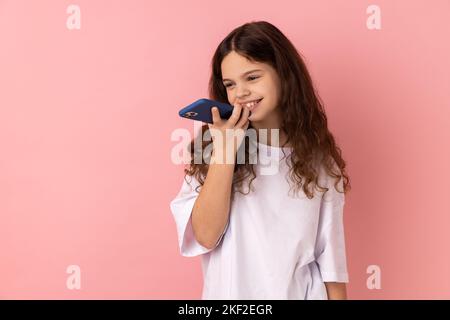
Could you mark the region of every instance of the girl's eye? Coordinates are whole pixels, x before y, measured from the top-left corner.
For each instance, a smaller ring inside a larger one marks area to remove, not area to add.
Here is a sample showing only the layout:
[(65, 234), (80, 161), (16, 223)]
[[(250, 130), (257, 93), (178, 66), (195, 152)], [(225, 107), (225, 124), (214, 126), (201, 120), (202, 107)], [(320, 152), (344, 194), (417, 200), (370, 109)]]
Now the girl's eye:
[[(254, 80), (260, 77), (256, 76), (249, 76), (248, 79), (250, 80)], [(225, 84), (227, 85), (223, 85), (227, 88), (232, 85), (230, 84)]]

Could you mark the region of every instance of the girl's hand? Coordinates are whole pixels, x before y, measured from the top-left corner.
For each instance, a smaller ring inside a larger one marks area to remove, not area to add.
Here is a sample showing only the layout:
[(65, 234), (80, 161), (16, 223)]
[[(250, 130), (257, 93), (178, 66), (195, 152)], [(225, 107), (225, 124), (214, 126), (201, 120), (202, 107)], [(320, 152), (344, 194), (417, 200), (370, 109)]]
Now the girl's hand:
[[(234, 106), (232, 114), (229, 119), (221, 119), (219, 111), (216, 106), (211, 109), (213, 121), (213, 124), (208, 124), (209, 129), (213, 140), (213, 156), (218, 157), (229, 154), (230, 156), (227, 156), (226, 160), (230, 161), (234, 164), (236, 154), (245, 136), (245, 133), (249, 125), (249, 121), (248, 119), (250, 111), (246, 108), (242, 111), (243, 107), (239, 104)], [(233, 159), (228, 159), (231, 155)]]

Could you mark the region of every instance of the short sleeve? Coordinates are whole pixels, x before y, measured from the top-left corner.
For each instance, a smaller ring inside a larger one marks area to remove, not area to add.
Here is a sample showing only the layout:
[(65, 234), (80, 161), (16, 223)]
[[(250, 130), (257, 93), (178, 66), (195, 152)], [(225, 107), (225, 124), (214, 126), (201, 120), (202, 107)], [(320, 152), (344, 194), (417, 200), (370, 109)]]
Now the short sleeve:
[[(343, 212), (345, 201), (344, 193), (341, 193), (336, 190), (334, 185), (335, 179), (330, 176), (327, 180), (327, 186), (329, 189), (322, 198), (320, 208), (319, 222), (315, 250), (315, 256), (324, 282), (349, 282), (346, 259), (345, 241), (344, 230)], [(343, 180), (342, 177), (337, 186), (338, 190), (343, 191)]]
[[(196, 256), (210, 252), (219, 244), (228, 226), (228, 222), (225, 228), (215, 247), (210, 249), (202, 246), (195, 238), (192, 225), (192, 209), (201, 189), (200, 184), (194, 176), (186, 176), (179, 192), (175, 198), (170, 203), (170, 208), (176, 224), (179, 248), (182, 256), (191, 257)], [(199, 186), (197, 193), (195, 189)]]

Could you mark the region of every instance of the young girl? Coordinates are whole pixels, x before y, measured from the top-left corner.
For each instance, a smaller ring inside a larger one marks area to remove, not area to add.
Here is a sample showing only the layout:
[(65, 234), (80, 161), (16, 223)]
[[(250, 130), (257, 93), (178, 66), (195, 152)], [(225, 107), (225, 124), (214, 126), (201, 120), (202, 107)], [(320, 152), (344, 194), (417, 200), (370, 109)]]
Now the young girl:
[[(169, 204), (176, 223), (181, 254), (189, 257), (201, 255), (204, 280), (202, 299), (346, 299), (347, 270), (343, 221), (344, 193), (350, 189), (349, 179), (345, 172), (345, 162), (341, 156), (341, 152), (327, 126), (327, 118), (304, 62), (291, 42), (271, 23), (260, 21), (245, 24), (235, 29), (220, 43), (213, 57), (209, 90), (210, 98), (234, 105), (233, 115), (227, 120), (221, 119), (217, 109), (212, 110), (213, 124), (204, 125), (198, 135), (202, 149), (196, 150), (195, 137), (189, 147), (192, 156), (180, 192)], [(256, 153), (274, 158), (278, 166), (275, 173), (263, 174), (262, 160), (251, 163), (249, 150), (253, 140), (237, 135), (238, 139), (226, 137), (226, 130), (246, 132), (251, 128), (257, 132)], [(237, 157), (242, 147), (245, 151), (245, 163), (236, 160), (222, 163), (216, 159), (228, 152)], [(194, 156), (212, 144), (210, 161), (194, 162)], [(267, 131), (268, 143), (262, 143), (263, 129)], [(202, 139), (205, 133), (210, 133), (213, 141)], [(224, 134), (221, 143), (213, 131)], [(279, 141), (272, 138), (272, 132), (278, 132)], [(242, 192), (245, 185), (249, 191)]]

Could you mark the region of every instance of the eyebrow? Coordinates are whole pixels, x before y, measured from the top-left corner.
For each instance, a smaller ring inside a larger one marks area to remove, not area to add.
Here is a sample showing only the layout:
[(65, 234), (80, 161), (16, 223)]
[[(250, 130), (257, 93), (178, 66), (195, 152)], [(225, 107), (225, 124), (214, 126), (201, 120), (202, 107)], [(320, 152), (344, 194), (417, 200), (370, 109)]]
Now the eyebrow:
[[(254, 70), (250, 70), (242, 74), (241, 77), (243, 77), (250, 73), (257, 71), (264, 71), (261, 69), (252, 69)], [(222, 81), (228, 81), (226, 80), (232, 81), (229, 79), (222, 79)]]

